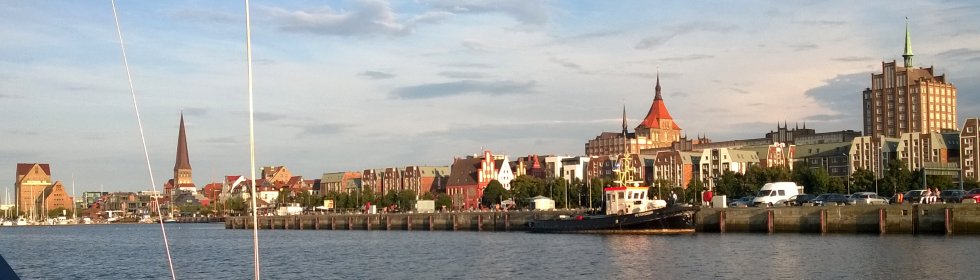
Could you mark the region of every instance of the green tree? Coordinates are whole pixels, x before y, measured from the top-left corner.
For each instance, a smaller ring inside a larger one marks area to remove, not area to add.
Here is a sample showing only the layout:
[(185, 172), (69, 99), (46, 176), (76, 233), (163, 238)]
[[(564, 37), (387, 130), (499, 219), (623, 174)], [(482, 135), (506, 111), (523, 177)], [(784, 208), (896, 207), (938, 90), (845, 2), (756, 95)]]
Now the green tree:
[(735, 173), (729, 170), (725, 170), (720, 177), (715, 179), (715, 190), (720, 195), (726, 195), (730, 197), (738, 197), (750, 194), (746, 190), (746, 188), (740, 174)]
[(437, 210), (446, 209), (453, 209), (452, 201), (452, 197), (451, 197), (447, 194), (443, 193), (439, 193), (435, 201), (435, 206)]
[(48, 211), (47, 216), (50, 218), (59, 217), (57, 216), (67, 215), (63, 213), (63, 212), (67, 213), (67, 209), (62, 207), (57, 207), (59, 208), (53, 209)]
[(247, 205), (242, 197), (236, 196), (226, 199), (224, 203), (224, 208), (231, 213), (237, 215), (245, 211), (246, 205)]
[(519, 207), (528, 207), (530, 200), (530, 198), (541, 195), (551, 195), (545, 193), (546, 188), (543, 180), (532, 176), (523, 175), (517, 177), (511, 181), (511, 193)]
[(971, 190), (976, 188), (980, 188), (980, 182), (968, 179), (966, 179), (963, 183), (963, 188), (966, 190)]
[(850, 188), (851, 192), (866, 191), (874, 191), (874, 183), (875, 185), (874, 173), (867, 169), (859, 168), (852, 173), (850, 178), (851, 180)]
[(889, 162), (887, 170), (883, 174), (884, 176), (879, 183), (879, 191), (881, 196), (891, 196), (897, 192), (904, 192), (908, 190), (911, 185), (913, 185), (912, 179), (913, 177), (912, 173), (908, 168), (903, 160), (894, 160)]
[(398, 192), (396, 198), (395, 204), (397, 205), (400, 210), (406, 211), (414, 209), (415, 204), (417, 200), (416, 199), (416, 192), (413, 190), (403, 190)]
[(843, 179), (839, 177), (831, 177), (829, 183), (827, 187), (827, 192), (840, 193), (846, 193), (847, 191), (846, 183), (845, 183), (844, 179)]
[(692, 176), (687, 185), (687, 196), (695, 198), (696, 201), (699, 201), (703, 198), (699, 196), (703, 191), (707, 191), (705, 187), (701, 180), (695, 176)]
[(483, 195), (481, 199), (481, 205), (487, 207), (491, 207), (499, 203), (507, 197), (509, 197), (509, 195), (500, 182), (496, 180), (491, 180), (483, 192)]

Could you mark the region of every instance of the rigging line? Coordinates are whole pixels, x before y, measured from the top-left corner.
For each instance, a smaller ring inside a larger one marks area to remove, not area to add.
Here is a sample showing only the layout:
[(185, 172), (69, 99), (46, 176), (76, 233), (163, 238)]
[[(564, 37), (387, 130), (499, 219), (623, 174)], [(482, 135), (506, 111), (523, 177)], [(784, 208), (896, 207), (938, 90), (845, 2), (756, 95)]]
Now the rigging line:
[(259, 243), (258, 239), (257, 204), (256, 180), (255, 155), (254, 122), (253, 83), (253, 72), (252, 59), (251, 36), (249, 0), (244, 0), (245, 8), (246, 42), (247, 72), (249, 119), (249, 146), (250, 152), (251, 190), (253, 229), (253, 243), (254, 265), (254, 279), (258, 280), (261, 278), (260, 270)]
[[(120, 25), (118, 15), (116, 8), (115, 0), (111, 0), (112, 9), (123, 60), (130, 88), (134, 107), (138, 122), (139, 129), (148, 171), (153, 192), (157, 194), (157, 191), (150, 161), (140, 114), (139, 112), (135, 89), (126, 53)], [(154, 201), (159, 218), (159, 222), (163, 239), (169, 267), (172, 279), (176, 280), (175, 272), (172, 259), (167, 236), (163, 221), (161, 208), (158, 201)]]

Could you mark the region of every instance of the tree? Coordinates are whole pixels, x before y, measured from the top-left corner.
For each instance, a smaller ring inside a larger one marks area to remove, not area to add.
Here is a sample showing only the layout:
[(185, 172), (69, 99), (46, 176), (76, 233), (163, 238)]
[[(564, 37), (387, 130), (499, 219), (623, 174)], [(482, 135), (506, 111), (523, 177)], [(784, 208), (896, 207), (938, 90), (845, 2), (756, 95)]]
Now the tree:
[[(706, 191), (705, 187), (701, 180), (697, 177), (692, 176), (687, 185), (687, 197), (694, 197), (696, 201), (702, 199), (699, 195), (704, 191)], [(710, 203), (709, 201), (704, 203)]]
[(740, 174), (735, 173), (729, 170), (725, 170), (720, 177), (717, 178), (715, 182), (715, 188), (716, 192), (720, 195), (727, 195), (731, 197), (736, 197), (746, 195), (748, 192), (745, 191), (745, 187)]
[(496, 180), (491, 180), (483, 192), (483, 195), (481, 199), (481, 204), (487, 207), (491, 207), (495, 205), (500, 203), (504, 198), (509, 196), (509, 195), (500, 182)]
[(546, 189), (544, 183), (541, 179), (531, 176), (523, 175), (517, 177), (511, 181), (511, 193), (519, 207), (528, 207), (530, 200), (530, 198), (545, 194), (544, 190)]
[(413, 190), (403, 190), (398, 192), (396, 197), (395, 204), (399, 209), (406, 210), (410, 210), (414, 208), (416, 201), (416, 192)]
[(452, 209), (453, 207), (452, 203), (452, 199), (449, 195), (444, 193), (440, 193), (437, 197), (434, 204), (437, 209)]
[(966, 179), (963, 183), (963, 188), (966, 190), (971, 190), (976, 188), (980, 188), (980, 182), (972, 180)]
[(67, 209), (62, 207), (57, 207), (59, 208), (53, 209), (48, 211), (47, 216), (50, 218), (52, 218), (64, 215), (66, 215), (62, 212), (67, 212)]
[(875, 179), (874, 173), (866, 169), (860, 168), (851, 173), (851, 183), (850, 188), (851, 192), (874, 190)]
[(243, 198), (238, 196), (234, 196), (225, 200), (225, 209), (233, 213), (238, 214), (244, 211), (246, 207), (246, 204)]
[(894, 160), (888, 163), (888, 168), (883, 175), (882, 182), (886, 186), (879, 185), (880, 196), (891, 196), (898, 192), (905, 192), (913, 184), (912, 180), (913, 174), (908, 168), (903, 160)]
[(839, 177), (831, 177), (829, 183), (827, 187), (827, 192), (840, 193), (846, 193), (847, 191), (844, 179), (843, 179)]

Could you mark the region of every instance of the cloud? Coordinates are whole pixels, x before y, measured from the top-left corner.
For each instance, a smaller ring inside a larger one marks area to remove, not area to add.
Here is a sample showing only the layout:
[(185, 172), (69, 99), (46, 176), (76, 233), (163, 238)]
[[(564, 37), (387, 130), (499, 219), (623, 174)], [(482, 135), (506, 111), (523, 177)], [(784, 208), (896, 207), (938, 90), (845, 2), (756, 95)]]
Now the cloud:
[(287, 32), (306, 33), (321, 35), (352, 36), (364, 36), (377, 34), (388, 35), (405, 35), (411, 33), (418, 24), (430, 24), (437, 23), (446, 18), (449, 14), (444, 12), (423, 14), (407, 20), (399, 20), (397, 15), (387, 2), (376, 0), (363, 0), (355, 2), (351, 10), (335, 10), (328, 6), (316, 9), (291, 11), (280, 8), (265, 8), (266, 13), (271, 17), (273, 21), (278, 23), (280, 29)]
[(578, 70), (582, 70), (581, 66), (577, 64), (567, 60), (553, 57), (548, 60), (559, 65), (563, 67)]
[(384, 79), (389, 79), (395, 77), (395, 75), (390, 73), (378, 71), (365, 71), (358, 74), (358, 75), (367, 77), (373, 79), (377, 80)]
[(462, 1), (456, 0), (430, 0), (421, 2), (435, 8), (442, 9), (455, 14), (476, 14), (497, 13), (506, 15), (526, 25), (542, 25), (548, 22), (548, 9), (543, 1), (509, 0), (466, 0)]
[(710, 22), (695, 22), (664, 28), (668, 32), (665, 34), (650, 36), (643, 39), (635, 45), (635, 49), (651, 49), (662, 45), (674, 38), (680, 36), (696, 32), (702, 32), (725, 33), (739, 29), (739, 27), (734, 25), (726, 25)]
[(796, 24), (807, 25), (829, 25), (836, 26), (843, 25), (847, 22), (842, 21), (828, 20), (802, 20), (800, 21), (793, 21), (792, 23)]
[(237, 138), (229, 136), (224, 136), (226, 137), (214, 137), (203, 140), (203, 142), (211, 144), (236, 144), (240, 142)]
[(177, 11), (171, 12), (170, 16), (176, 19), (210, 23), (243, 23), (244, 19), (239, 16), (224, 12), (210, 10), (194, 9), (183, 9)]
[(255, 112), (254, 118), (258, 121), (277, 121), (283, 119), (287, 117), (285, 114), (272, 113), (262, 112)]
[(849, 57), (845, 57), (833, 58), (834, 61), (847, 62), (858, 62), (874, 60), (876, 58), (870, 57), (858, 57), (853, 56)]
[(678, 62), (691, 61), (707, 59), (714, 58), (714, 56), (713, 55), (701, 54), (689, 54), (691, 55), (681, 56), (668, 57), (660, 59), (660, 61)]
[(736, 93), (743, 94), (748, 94), (749, 92), (749, 91), (739, 88), (734, 87), (730, 87), (729, 89), (736, 92)]
[(870, 74), (863, 73), (845, 74), (837, 75), (836, 77), (826, 80), (824, 85), (807, 90), (804, 94), (815, 101), (820, 105), (830, 110), (828, 113), (823, 113), (807, 117), (807, 119), (833, 121), (838, 121), (843, 126), (855, 127), (860, 128), (863, 123), (862, 118), (863, 112), (861, 108), (862, 104), (861, 99), (861, 92), (870, 84)]
[(301, 135), (325, 135), (337, 134), (351, 127), (351, 125), (345, 124), (327, 123), (319, 124), (304, 126)]
[(392, 97), (400, 99), (423, 99), (470, 94), (483, 94), (495, 96), (504, 95), (515, 95), (536, 93), (535, 89), (538, 84), (534, 81), (521, 82), (507, 81), (496, 81), (490, 82), (470, 80), (463, 80), (461, 81), (442, 83), (435, 83), (412, 86), (395, 89), (390, 93)]
[(208, 113), (208, 109), (204, 108), (196, 108), (192, 107), (190, 108), (186, 108), (182, 109), (182, 113), (185, 115), (190, 116), (203, 116), (207, 114)]
[(479, 63), (453, 63), (444, 65), (442, 65), (448, 67), (461, 68), (478, 68), (485, 69), (494, 68), (492, 65)]
[(466, 40), (462, 42), (461, 41), (461, 45), (468, 50), (474, 52), (486, 52), (490, 50), (489, 46), (484, 43), (473, 40)]
[(5, 130), (5, 134), (11, 136), (17, 135), (18, 136), (36, 136), (40, 134), (36, 131), (31, 130), (13, 129), (7, 129), (9, 130)]
[(937, 54), (937, 56), (951, 59), (964, 60), (975, 60), (980, 59), (980, 50), (974, 49), (960, 48), (952, 49), (941, 52)]
[(802, 43), (800, 44), (790, 45), (789, 47), (795, 51), (798, 52), (802, 51), (806, 51), (816, 49), (820, 46), (817, 45), (812, 43)]
[(0, 93), (0, 99), (9, 98), (13, 98), (14, 96), (10, 94)]
[(491, 76), (485, 73), (468, 71), (443, 71), (438, 74), (444, 77), (455, 79), (482, 79)]

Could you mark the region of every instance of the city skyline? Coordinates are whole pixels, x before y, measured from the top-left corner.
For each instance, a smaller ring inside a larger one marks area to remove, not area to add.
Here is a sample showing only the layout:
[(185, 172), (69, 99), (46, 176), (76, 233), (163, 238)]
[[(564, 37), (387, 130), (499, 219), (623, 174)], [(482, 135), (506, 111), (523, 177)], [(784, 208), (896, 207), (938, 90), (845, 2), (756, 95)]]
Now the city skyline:
[[(324, 172), (413, 165), (450, 165), (453, 157), (480, 153), (482, 148), (514, 156), (532, 154), (584, 155), (583, 144), (602, 131), (618, 132), (624, 102), (631, 125), (640, 121), (654, 96), (654, 78), (659, 68), (665, 103), (686, 136), (705, 135), (715, 141), (760, 136), (785, 120), (822, 131), (853, 129), (861, 132), (861, 94), (883, 62), (902, 61), (906, 15), (918, 66), (933, 66), (959, 89), (958, 124), (980, 110), (980, 82), (969, 75), (980, 71), (980, 6), (966, 1), (909, 2), (896, 5), (841, 2), (799, 4), (647, 2), (420, 1), (416, 2), (342, 1), (318, 2), (255, 2), (254, 34), (257, 158), (259, 165), (285, 165), (296, 174), (316, 179)], [(57, 1), (13, 3), (0, 8), (0, 37), (9, 38), (0, 48), (0, 101), (4, 144), (0, 151), (0, 176), (12, 190), (17, 162), (50, 163), (53, 179), (69, 184), (73, 172), (80, 192), (104, 185), (106, 191), (150, 189), (109, 3)], [(197, 184), (219, 180), (225, 175), (248, 175), (243, 15), (239, 2), (202, 3), (187, 1), (152, 3), (125, 1), (117, 3), (147, 134), (158, 191), (166, 179), (176, 143), (177, 121), (181, 110), (186, 117), (188, 143)]]

